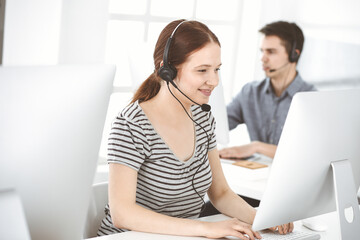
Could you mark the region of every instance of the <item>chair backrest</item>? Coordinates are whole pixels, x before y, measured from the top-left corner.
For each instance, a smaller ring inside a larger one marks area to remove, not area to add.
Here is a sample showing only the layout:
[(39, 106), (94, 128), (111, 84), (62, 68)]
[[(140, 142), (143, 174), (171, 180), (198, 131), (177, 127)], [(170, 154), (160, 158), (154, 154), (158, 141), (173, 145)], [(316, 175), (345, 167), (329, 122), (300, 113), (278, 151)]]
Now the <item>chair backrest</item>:
[(88, 210), (88, 212), (85, 224), (84, 233), (83, 237), (86, 238), (96, 237), (97, 236), (97, 232), (100, 226), (101, 222), (105, 216), (105, 212), (104, 211), (105, 207), (108, 202), (108, 182), (101, 182), (103, 183), (98, 183), (93, 185), (92, 188), (92, 192)]

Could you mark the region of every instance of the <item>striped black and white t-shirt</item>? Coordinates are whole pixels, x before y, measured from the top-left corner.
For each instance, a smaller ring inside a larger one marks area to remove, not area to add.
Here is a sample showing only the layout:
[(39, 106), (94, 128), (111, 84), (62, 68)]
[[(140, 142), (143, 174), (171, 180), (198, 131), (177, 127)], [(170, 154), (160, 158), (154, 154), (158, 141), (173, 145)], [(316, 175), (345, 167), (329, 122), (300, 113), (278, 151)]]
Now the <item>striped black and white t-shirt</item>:
[[(109, 139), (108, 150), (108, 163), (114, 163), (123, 164), (137, 171), (138, 173), (136, 195), (136, 203), (146, 208), (165, 215), (182, 218), (198, 218), (203, 202), (194, 190), (192, 184), (193, 177), (196, 171), (193, 183), (194, 187), (200, 196), (204, 197), (212, 182), (212, 176), (207, 153), (216, 147), (215, 131), (215, 121), (211, 113), (202, 111), (200, 107), (195, 105), (191, 107), (192, 116), (195, 122), (195, 131), (196, 137), (195, 146), (195, 150), (192, 157), (184, 162), (180, 161), (173, 153), (155, 130), (143, 111), (138, 102), (134, 102), (125, 108), (117, 117), (113, 123)], [(98, 234), (100, 236), (126, 231), (126, 229), (119, 229), (113, 226), (111, 218), (108, 203), (105, 209), (106, 216), (102, 222)], [(179, 139), (179, 141), (186, 141), (186, 139)]]

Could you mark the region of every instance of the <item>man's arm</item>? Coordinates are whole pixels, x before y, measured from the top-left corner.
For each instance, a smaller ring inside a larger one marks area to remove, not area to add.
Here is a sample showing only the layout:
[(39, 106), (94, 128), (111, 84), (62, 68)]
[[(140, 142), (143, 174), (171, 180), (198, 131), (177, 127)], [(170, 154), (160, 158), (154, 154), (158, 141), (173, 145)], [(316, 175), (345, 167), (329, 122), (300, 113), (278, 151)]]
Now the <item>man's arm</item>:
[(244, 123), (242, 110), (241, 103), (241, 92), (235, 96), (235, 97), (227, 106), (227, 116), (228, 118), (229, 130), (231, 130), (235, 128), (240, 124)]
[(275, 153), (277, 148), (277, 146), (273, 144), (270, 144), (258, 141), (254, 141), (250, 143), (245, 145), (237, 146), (226, 148), (220, 150), (219, 153), (222, 158), (229, 158), (233, 157), (238, 158), (245, 158), (250, 156), (256, 153), (262, 154), (271, 158), (274, 158)]

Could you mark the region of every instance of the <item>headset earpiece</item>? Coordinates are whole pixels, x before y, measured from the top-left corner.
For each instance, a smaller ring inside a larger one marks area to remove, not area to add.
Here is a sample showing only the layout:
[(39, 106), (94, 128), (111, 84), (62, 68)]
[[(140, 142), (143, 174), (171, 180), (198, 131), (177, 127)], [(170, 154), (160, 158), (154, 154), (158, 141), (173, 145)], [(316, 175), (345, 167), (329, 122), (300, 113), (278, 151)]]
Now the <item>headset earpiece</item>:
[(296, 41), (294, 41), (292, 45), (292, 47), (291, 51), (289, 55), (289, 62), (294, 63), (292, 62), (297, 62), (297, 61), (299, 57), (299, 55), (297, 51), (296, 50)]
[(175, 78), (177, 74), (177, 71), (175, 67), (174, 67), (170, 64), (164, 64), (163, 67), (162, 65), (158, 71), (159, 76), (164, 80), (167, 82), (172, 82)]

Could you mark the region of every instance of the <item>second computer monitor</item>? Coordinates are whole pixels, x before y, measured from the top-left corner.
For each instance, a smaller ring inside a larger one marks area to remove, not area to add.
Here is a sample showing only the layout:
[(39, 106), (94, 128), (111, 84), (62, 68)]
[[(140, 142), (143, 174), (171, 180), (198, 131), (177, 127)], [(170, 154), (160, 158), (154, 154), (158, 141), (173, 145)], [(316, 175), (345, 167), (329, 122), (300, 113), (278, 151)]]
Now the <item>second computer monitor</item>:
[[(354, 213), (359, 214), (356, 196), (360, 182), (360, 89), (317, 92), (305, 92), (296, 94), (293, 98), (274, 159), (266, 190), (264, 194), (255, 218), (253, 228), (258, 230), (322, 214), (336, 210), (336, 193), (334, 189), (333, 170), (332, 163), (344, 162), (350, 164), (352, 169), (342, 170), (343, 176), (349, 177), (350, 183), (337, 189), (345, 191), (340, 197), (341, 199), (344, 195), (352, 196), (344, 202), (356, 201), (354, 208)], [(335, 183), (343, 180), (341, 176)]]

